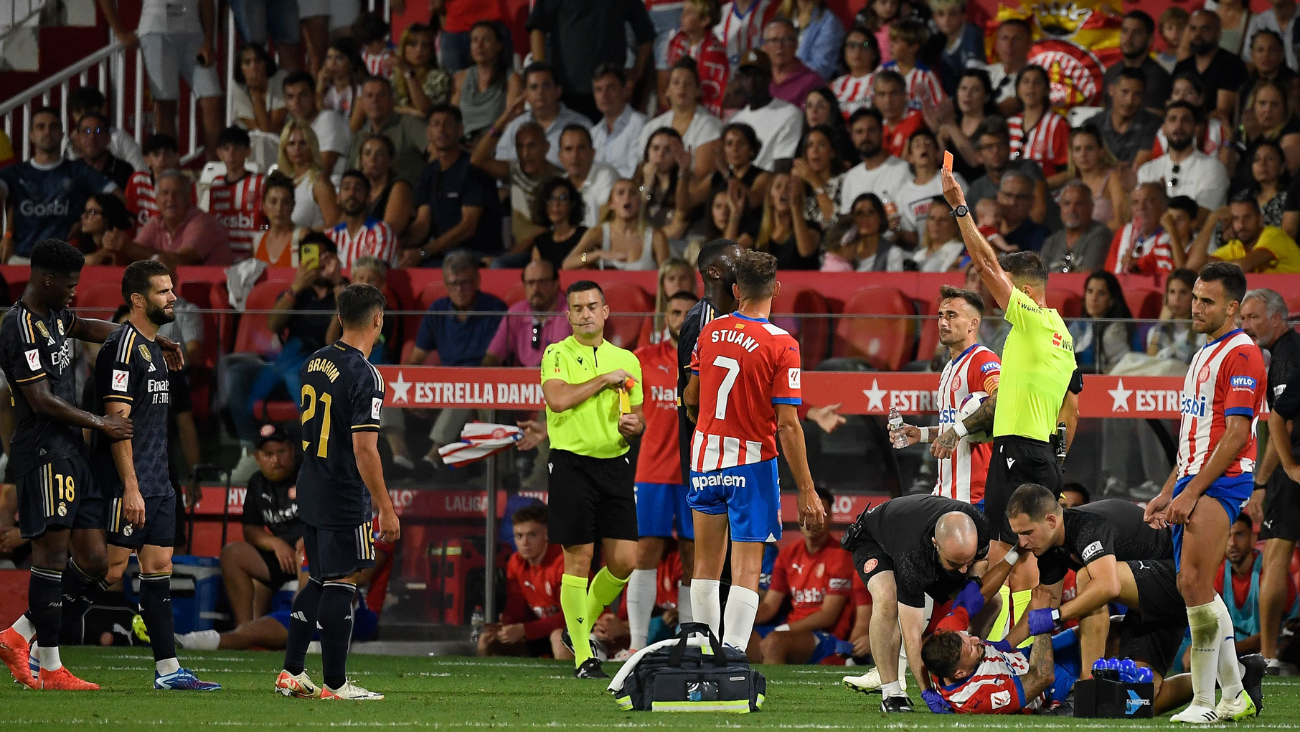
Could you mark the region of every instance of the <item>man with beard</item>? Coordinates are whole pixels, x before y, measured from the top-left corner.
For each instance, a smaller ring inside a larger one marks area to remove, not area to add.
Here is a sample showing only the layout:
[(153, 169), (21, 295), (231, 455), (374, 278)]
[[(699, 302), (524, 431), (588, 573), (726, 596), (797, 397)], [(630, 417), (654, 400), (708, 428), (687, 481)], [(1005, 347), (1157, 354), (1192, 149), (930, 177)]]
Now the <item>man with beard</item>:
[(1190, 249), (1186, 266), (1196, 268), (1204, 264), (1215, 224), (1223, 224), (1225, 243), (1208, 256), (1210, 260), (1228, 262), (1236, 265), (1247, 273), (1292, 274), (1300, 273), (1300, 249), (1292, 238), (1279, 227), (1265, 225), (1262, 211), (1252, 190), (1243, 190), (1234, 194), (1230, 205), (1206, 218), (1207, 222)]
[(159, 326), (173, 321), (175, 296), (167, 268), (157, 261), (138, 261), (127, 267), (122, 280), (122, 295), (131, 308), (129, 318), (106, 339), (96, 361), (94, 372), (97, 413), (132, 419), (137, 426), (130, 440), (115, 440), (97, 434), (92, 450), (91, 467), (108, 502), (108, 573), (104, 581), (111, 585), (121, 579), (133, 551), (140, 561), (140, 607), (155, 659), (154, 689), (204, 691), (221, 689), (218, 684), (202, 681), (177, 663), (170, 586), (178, 499), (168, 475), (168, 411), (170, 407), (169, 381), (161, 347), (155, 342)]
[(1220, 47), (1221, 19), (1214, 11), (1203, 9), (1192, 14), (1187, 30), (1191, 55), (1177, 63), (1173, 68), (1172, 77), (1185, 73), (1193, 73), (1201, 77), (1205, 85), (1206, 95), (1204, 113), (1216, 113), (1223, 119), (1234, 119), (1238, 100), (1238, 90), (1247, 75), (1246, 66), (1238, 56)]
[(873, 107), (865, 107), (854, 112), (849, 123), (851, 138), (854, 146), (861, 155), (861, 162), (846, 173), (841, 187), (840, 214), (850, 214), (854, 202), (861, 195), (871, 193), (884, 200), (889, 199), (911, 179), (912, 175), (907, 162), (886, 152), (882, 144), (883, 125), (881, 112)]
[(341, 267), (349, 270), (360, 257), (374, 257), (394, 266), (397, 260), (397, 240), (390, 226), (385, 221), (368, 216), (370, 188), (370, 181), (361, 171), (353, 169), (344, 173), (339, 187), (338, 202), (344, 219), (327, 233), (336, 244)]
[[(1144, 91), (1141, 97), (1141, 107), (1159, 112), (1170, 95), (1172, 83), (1171, 75), (1151, 57), (1152, 44), (1155, 35), (1156, 25), (1152, 17), (1142, 10), (1132, 10), (1125, 15), (1121, 25), (1119, 46), (1122, 56), (1120, 62), (1111, 66), (1104, 74), (1104, 87), (1113, 106), (1114, 100), (1113, 86), (1119, 82), (1122, 70), (1129, 69), (1139, 72), (1144, 81)], [(1112, 149), (1119, 158), (1118, 152)]]
[[(1097, 128), (1106, 146), (1119, 162), (1132, 166), (1141, 153), (1146, 153), (1142, 163), (1149, 159), (1151, 148), (1163, 118), (1150, 108), (1148, 91), (1152, 82), (1140, 70), (1117, 64), (1107, 74), (1106, 92), (1110, 108), (1091, 117), (1084, 125)], [(1164, 92), (1167, 96), (1169, 85), (1168, 76), (1158, 64), (1146, 56), (1142, 57), (1161, 74), (1165, 74)], [(1125, 19), (1125, 28), (1136, 21)], [(1132, 11), (1145, 17), (1143, 11)]]
[(1141, 166), (1138, 170), (1138, 183), (1163, 182), (1166, 195), (1172, 198), (1182, 195), (1192, 197), (1205, 212), (1217, 210), (1225, 204), (1230, 179), (1220, 160), (1202, 153), (1196, 146), (1198, 122), (1201, 112), (1187, 102), (1176, 101), (1170, 103), (1166, 109), (1162, 129), (1168, 140), (1168, 153)]
[(1035, 161), (1011, 157), (1010, 135), (1006, 120), (997, 116), (988, 116), (980, 123), (973, 138), (977, 142), (981, 160), (986, 174), (970, 183), (967, 194), (967, 202), (972, 211), (984, 199), (997, 198), (1003, 176), (1010, 171), (1019, 172), (1033, 181), (1033, 200), (1029, 210), (1029, 217), (1040, 224), (1047, 219), (1050, 200), (1047, 194), (1047, 186), (1040, 167)]

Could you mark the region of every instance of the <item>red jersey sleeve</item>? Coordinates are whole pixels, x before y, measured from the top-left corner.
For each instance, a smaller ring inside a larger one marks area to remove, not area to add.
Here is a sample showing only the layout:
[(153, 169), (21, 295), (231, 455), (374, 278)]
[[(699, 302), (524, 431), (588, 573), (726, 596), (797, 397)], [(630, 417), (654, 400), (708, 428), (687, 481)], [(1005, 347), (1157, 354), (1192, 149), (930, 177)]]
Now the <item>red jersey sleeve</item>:
[(797, 343), (789, 337), (777, 340), (773, 347), (781, 349), (775, 356), (775, 371), (772, 389), (772, 404), (788, 404), (797, 406), (801, 404), (801, 363)]
[(1070, 127), (1068, 122), (1063, 117), (1055, 128), (1050, 143), (1051, 147), (1049, 151), (1050, 161), (1059, 170), (1065, 169), (1069, 163), (1069, 137)]
[(1221, 387), (1225, 389), (1224, 404), (1224, 416), (1242, 416), (1253, 419), (1259, 406), (1261, 390), (1267, 382), (1262, 357), (1258, 349), (1251, 347), (1240, 347), (1225, 359), (1219, 376), (1223, 380)]
[(991, 395), (997, 391), (1000, 379), (1000, 362), (996, 354), (989, 350), (981, 350), (972, 356), (968, 364), (966, 378), (968, 385), (979, 385), (979, 389)]
[(1104, 267), (1104, 271), (1119, 274), (1120, 249), (1123, 239), (1125, 228), (1121, 228), (1113, 237)]
[(526, 599), (520, 577), (521, 566), (515, 555), (508, 563), (507, 573), (506, 603), (501, 616), (501, 623), (510, 624), (524, 622), (532, 618), (532, 613)]
[(935, 627), (935, 631), (941, 630), (945, 630), (957, 632), (969, 630), (970, 622), (968, 611), (964, 608), (957, 608), (951, 613), (944, 617)]

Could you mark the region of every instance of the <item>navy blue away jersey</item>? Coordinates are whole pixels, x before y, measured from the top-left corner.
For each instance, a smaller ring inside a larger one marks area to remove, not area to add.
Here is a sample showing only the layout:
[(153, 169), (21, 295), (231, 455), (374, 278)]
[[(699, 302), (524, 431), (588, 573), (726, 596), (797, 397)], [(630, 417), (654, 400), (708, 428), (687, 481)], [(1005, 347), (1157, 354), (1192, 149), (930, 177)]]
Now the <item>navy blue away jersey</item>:
[(306, 524), (318, 528), (334, 530), (351, 530), (372, 519), (370, 495), (357, 467), (352, 441), (353, 433), (361, 431), (378, 431), (385, 387), (383, 379), (361, 351), (339, 341), (318, 350), (304, 364), (300, 373), (302, 388), (300, 399), (303, 457), (297, 485), (299, 515)]
[[(132, 448), (136, 479), (143, 497), (167, 496), (175, 492), (169, 478), (168, 437), (171, 381), (160, 345), (141, 334), (129, 321), (119, 326), (104, 342), (94, 366), (95, 414), (104, 415), (108, 403), (128, 404), (133, 425)], [(96, 478), (105, 487), (104, 494), (109, 497), (122, 495), (122, 481), (113, 460), (110, 439), (97, 433), (92, 454), (92, 466)]]
[(13, 223), (15, 252), (18, 256), (29, 257), (36, 243), (45, 238), (66, 239), (74, 225), (79, 221), (84, 204), (91, 194), (99, 192), (108, 193), (118, 189), (114, 182), (82, 161), (61, 160), (47, 169), (30, 160), (0, 170), (0, 190), (14, 210)]
[(67, 310), (52, 311), (43, 319), (20, 301), (0, 320), (0, 364), (11, 386), (16, 415), (16, 423), (11, 445), (9, 469), (11, 479), (15, 481), (40, 466), (59, 458), (85, 455), (84, 442), (79, 428), (59, 422), (36, 413), (24, 395), (23, 387), (46, 379), (53, 395), (73, 406), (77, 405), (72, 364), (72, 340), (69, 336), (77, 317)]

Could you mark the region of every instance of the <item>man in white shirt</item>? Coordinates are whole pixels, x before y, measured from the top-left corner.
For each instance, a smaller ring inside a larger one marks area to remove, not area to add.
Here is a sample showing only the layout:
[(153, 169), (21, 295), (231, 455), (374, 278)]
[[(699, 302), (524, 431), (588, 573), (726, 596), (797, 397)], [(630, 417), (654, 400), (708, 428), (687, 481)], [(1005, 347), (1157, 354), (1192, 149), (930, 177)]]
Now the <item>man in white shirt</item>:
[(1029, 64), (1028, 55), (1032, 45), (1032, 30), (1024, 19), (1012, 18), (1001, 23), (995, 35), (995, 51), (1000, 62), (991, 64), (987, 68), (993, 88), (993, 97), (1002, 116), (1010, 117), (1020, 113), (1021, 105), (1016, 95), (1015, 89), (1020, 72)]
[(565, 128), (574, 123), (590, 129), (590, 119), (570, 109), (560, 101), (564, 91), (559, 84), (554, 69), (546, 63), (534, 62), (524, 70), (525, 98), (529, 110), (514, 118), (505, 130), (490, 128), (487, 134), (496, 136), (498, 140), (495, 158), (502, 161), (512, 161), (516, 159), (515, 136), (519, 127), (528, 122), (535, 122), (543, 128), (550, 146), (547, 158), (551, 163), (559, 165), (560, 137)]
[(589, 228), (598, 224), (602, 207), (606, 205), (613, 186), (619, 178), (618, 173), (608, 166), (594, 162), (595, 153), (590, 132), (585, 125), (576, 124), (566, 127), (561, 134), (560, 162), (567, 176), (582, 195), (585, 207), (582, 225)]
[(647, 118), (628, 104), (628, 86), (625, 72), (621, 65), (603, 64), (594, 71), (592, 85), (595, 104), (604, 117), (591, 128), (597, 162), (606, 164), (615, 169), (621, 177), (632, 178), (644, 152), (638, 146)]
[(850, 131), (852, 142), (862, 157), (862, 162), (847, 172), (841, 186), (840, 214), (849, 214), (855, 199), (866, 193), (872, 193), (885, 200), (893, 197), (912, 177), (909, 165), (905, 161), (891, 155), (884, 150), (882, 143), (883, 124), (880, 111), (866, 106), (854, 112), (850, 119)]
[(1296, 0), (1270, 0), (1271, 8), (1258, 13), (1251, 17), (1244, 36), (1245, 40), (1241, 53), (1241, 60), (1249, 64), (1251, 60), (1251, 40), (1260, 30), (1271, 30), (1278, 33), (1282, 39), (1287, 66), (1294, 72), (1299, 68), (1296, 49), (1295, 28), (1298, 18)]
[(728, 107), (744, 107), (730, 119), (730, 123), (744, 123), (753, 128), (761, 143), (761, 148), (753, 164), (762, 169), (771, 171), (776, 160), (794, 157), (801, 137), (804, 119), (803, 112), (797, 107), (787, 102), (773, 98), (769, 90), (771, 83), (771, 66), (767, 55), (760, 51), (750, 50), (733, 76), (728, 93)]
[(286, 77), (283, 86), (286, 108), (290, 116), (308, 123), (318, 139), (322, 160), (322, 169), (329, 172), (336, 185), (340, 182), (351, 142), (351, 131), (347, 121), (334, 110), (319, 110), (316, 105), (315, 83), (308, 72), (296, 72)]
[(1181, 101), (1168, 103), (1162, 129), (1168, 141), (1168, 153), (1141, 166), (1138, 171), (1138, 182), (1143, 183), (1164, 181), (1166, 195), (1170, 198), (1183, 195), (1193, 198), (1201, 210), (1213, 211), (1225, 205), (1229, 184), (1229, 176), (1223, 165), (1215, 158), (1204, 154), (1197, 147), (1197, 112), (1191, 104)]

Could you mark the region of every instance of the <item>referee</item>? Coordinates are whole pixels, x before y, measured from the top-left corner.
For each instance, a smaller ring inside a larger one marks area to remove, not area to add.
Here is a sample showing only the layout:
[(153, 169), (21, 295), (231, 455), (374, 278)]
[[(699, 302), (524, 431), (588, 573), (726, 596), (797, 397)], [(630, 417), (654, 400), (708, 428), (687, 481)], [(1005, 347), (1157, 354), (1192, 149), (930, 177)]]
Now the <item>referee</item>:
[[(635, 355), (606, 341), (602, 334), (610, 312), (599, 284), (583, 280), (570, 285), (566, 292), (567, 314), (573, 335), (547, 347), (542, 359), (541, 376), (551, 448), (548, 462), (550, 538), (563, 547), (565, 567), (559, 599), (575, 655), (575, 677), (590, 679), (608, 678), (591, 652), (589, 638), (596, 617), (623, 590), (635, 565), (638, 534), (634, 488), (634, 468), (628, 456), (628, 440), (643, 433), (641, 367)], [(588, 584), (595, 540), (600, 539), (605, 565)]]

